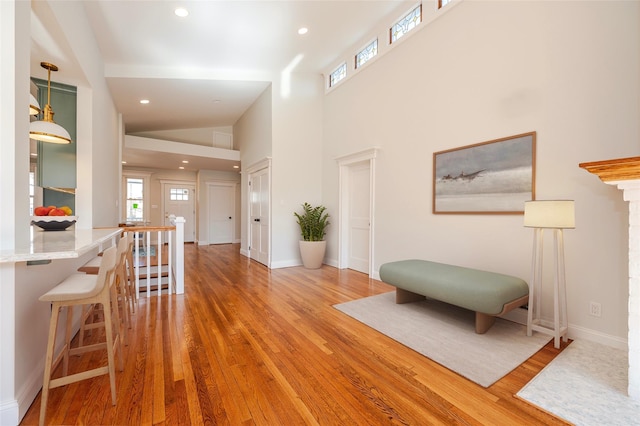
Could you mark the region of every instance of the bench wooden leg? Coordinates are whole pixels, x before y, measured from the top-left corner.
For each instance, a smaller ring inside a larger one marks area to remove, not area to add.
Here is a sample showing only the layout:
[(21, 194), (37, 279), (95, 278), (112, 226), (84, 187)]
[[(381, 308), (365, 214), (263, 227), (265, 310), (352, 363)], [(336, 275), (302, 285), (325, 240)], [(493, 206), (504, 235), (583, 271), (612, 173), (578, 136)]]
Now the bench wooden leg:
[(475, 321), (475, 332), (478, 334), (483, 334), (487, 332), (495, 322), (496, 317), (492, 315), (489, 315), (478, 312), (476, 312)]
[(412, 292), (400, 288), (396, 288), (396, 304), (400, 304), (414, 302), (424, 300), (425, 296)]

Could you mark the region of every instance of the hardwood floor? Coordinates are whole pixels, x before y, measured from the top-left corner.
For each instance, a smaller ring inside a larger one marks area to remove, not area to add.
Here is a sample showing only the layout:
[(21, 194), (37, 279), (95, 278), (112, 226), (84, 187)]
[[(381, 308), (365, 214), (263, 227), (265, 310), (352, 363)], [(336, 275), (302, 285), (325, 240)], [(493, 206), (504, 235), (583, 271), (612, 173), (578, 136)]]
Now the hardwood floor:
[[(396, 424), (419, 425), (506, 425), (567, 424), (517, 398), (513, 395), (559, 353), (551, 343), (503, 379), (486, 389), (452, 372), (332, 308), (334, 304), (390, 291), (392, 287), (357, 272), (325, 266), (318, 270), (306, 270), (301, 267), (272, 270), (239, 255), (239, 244), (214, 246), (186, 245), (185, 250), (185, 295), (141, 298), (125, 350), (125, 371), (117, 373), (117, 406), (110, 404), (108, 375), (54, 389), (50, 392), (47, 419), (48, 424), (183, 425), (219, 424), (240, 425), (373, 425)], [(70, 369), (106, 361), (106, 353), (71, 358)], [(23, 425), (37, 424), (40, 405), (38, 396), (23, 419)]]

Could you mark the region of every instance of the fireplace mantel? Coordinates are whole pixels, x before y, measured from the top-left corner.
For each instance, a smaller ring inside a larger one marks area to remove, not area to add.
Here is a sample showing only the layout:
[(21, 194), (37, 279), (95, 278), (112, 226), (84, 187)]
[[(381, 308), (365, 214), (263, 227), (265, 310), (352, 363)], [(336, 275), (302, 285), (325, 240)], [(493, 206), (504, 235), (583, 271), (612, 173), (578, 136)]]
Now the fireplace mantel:
[(628, 396), (634, 400), (640, 401), (640, 157), (626, 158), (578, 164), (580, 167), (598, 176), (604, 183), (617, 186), (623, 193), (623, 199), (629, 202), (629, 248), (628, 252), (629, 264), (628, 329)]
[(604, 182), (630, 180), (640, 179), (640, 157), (632, 157), (628, 158), (583, 163), (578, 166), (596, 175)]

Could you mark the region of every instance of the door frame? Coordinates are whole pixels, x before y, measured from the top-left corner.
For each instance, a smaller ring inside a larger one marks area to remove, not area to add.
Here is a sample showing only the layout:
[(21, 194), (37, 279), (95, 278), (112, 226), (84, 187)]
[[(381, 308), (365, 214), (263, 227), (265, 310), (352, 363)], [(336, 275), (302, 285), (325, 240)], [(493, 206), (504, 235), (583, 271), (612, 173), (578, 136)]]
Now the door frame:
[(245, 222), (247, 231), (247, 237), (245, 249), (245, 254), (250, 260), (251, 258), (250, 250), (248, 249), (251, 243), (252, 234), (251, 225), (251, 188), (249, 184), (251, 181), (253, 175), (262, 170), (267, 169), (268, 181), (269, 186), (268, 191), (268, 209), (269, 219), (267, 223), (268, 245), (268, 255), (267, 268), (271, 269), (272, 253), (272, 183), (272, 161), (271, 157), (267, 157), (249, 166), (242, 174), (247, 176), (244, 183), (246, 198), (245, 196), (246, 208)]
[(238, 183), (236, 182), (220, 180), (215, 180), (211, 181), (206, 181), (207, 195), (206, 218), (207, 228), (207, 244), (211, 244), (210, 224), (211, 212), (210, 208), (211, 204), (210, 189), (214, 186), (220, 186), (229, 187), (233, 189), (233, 207), (234, 211), (233, 216), (233, 230), (232, 243), (236, 241), (237, 238), (236, 233), (236, 223), (237, 219), (236, 202), (236, 190)]
[(369, 216), (369, 264), (368, 273), (369, 277), (373, 277), (374, 255), (374, 228), (375, 224), (374, 220), (375, 192), (375, 161), (379, 148), (375, 147), (336, 158), (339, 166), (339, 207), (338, 218), (339, 222), (338, 231), (338, 269), (344, 269), (348, 267), (349, 246), (350, 242), (349, 237), (349, 190), (350, 186), (349, 175), (349, 168), (356, 164), (362, 163), (368, 161), (370, 174), (369, 183), (369, 199), (370, 203)]

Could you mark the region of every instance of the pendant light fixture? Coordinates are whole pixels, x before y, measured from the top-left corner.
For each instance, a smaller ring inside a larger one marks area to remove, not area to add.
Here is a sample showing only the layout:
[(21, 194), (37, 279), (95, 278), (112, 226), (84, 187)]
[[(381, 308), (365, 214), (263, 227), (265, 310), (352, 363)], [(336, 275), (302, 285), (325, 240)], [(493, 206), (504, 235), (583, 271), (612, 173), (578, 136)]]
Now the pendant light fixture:
[(72, 142), (69, 134), (64, 128), (53, 121), (53, 117), (54, 113), (51, 107), (50, 101), (51, 71), (59, 71), (57, 66), (47, 62), (41, 62), (41, 66), (48, 70), (47, 103), (44, 109), (44, 115), (42, 120), (34, 121), (30, 123), (30, 138), (44, 142), (62, 144), (68, 144)]
[(39, 114), (41, 110), (38, 102), (36, 98), (31, 94), (30, 95), (29, 115), (35, 115)]

